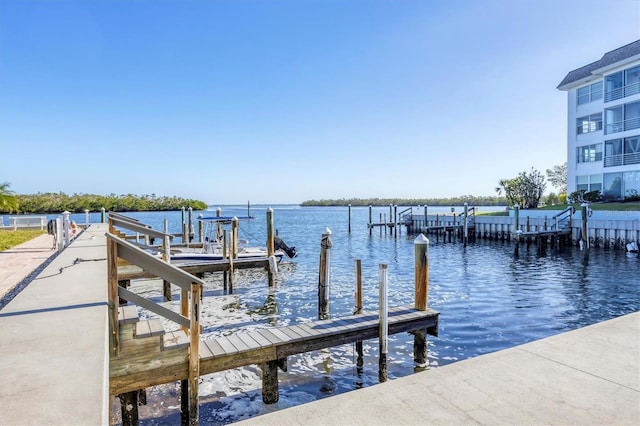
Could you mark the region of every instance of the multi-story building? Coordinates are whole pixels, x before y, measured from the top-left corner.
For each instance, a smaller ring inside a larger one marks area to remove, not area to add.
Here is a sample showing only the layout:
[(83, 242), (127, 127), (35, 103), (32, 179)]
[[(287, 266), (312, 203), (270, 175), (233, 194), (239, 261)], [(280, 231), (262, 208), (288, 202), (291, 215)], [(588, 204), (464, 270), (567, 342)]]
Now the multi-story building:
[(567, 179), (568, 193), (580, 190), (592, 191), (599, 190), (606, 199), (621, 199), (640, 193), (640, 39), (605, 54), (600, 60), (569, 72), (558, 86), (559, 90), (567, 91), (568, 97), (568, 128)]

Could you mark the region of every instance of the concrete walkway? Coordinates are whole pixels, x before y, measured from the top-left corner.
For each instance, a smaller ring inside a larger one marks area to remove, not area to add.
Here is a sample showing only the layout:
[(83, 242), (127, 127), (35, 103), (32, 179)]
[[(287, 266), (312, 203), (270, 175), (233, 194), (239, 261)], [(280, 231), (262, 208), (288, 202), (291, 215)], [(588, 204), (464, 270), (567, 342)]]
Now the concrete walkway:
[(452, 425), (468, 424), (567, 425), (571, 424), (624, 425), (640, 425), (640, 313), (634, 313), (608, 321), (513, 348), (458, 362), (377, 385), (256, 417), (239, 423), (243, 425)]
[(45, 234), (5, 251), (0, 252), (0, 300), (11, 292), (28, 277), (40, 268), (51, 257), (58, 253), (52, 249), (53, 245), (53, 236)]
[[(36, 277), (0, 311), (0, 425), (90, 425), (109, 424), (108, 374), (109, 370), (106, 246), (106, 224), (95, 224), (83, 232), (38, 273)], [(19, 252), (27, 258), (24, 262), (36, 265), (51, 253), (52, 237), (47, 235), (48, 239), (44, 240), (46, 251), (23, 249)]]

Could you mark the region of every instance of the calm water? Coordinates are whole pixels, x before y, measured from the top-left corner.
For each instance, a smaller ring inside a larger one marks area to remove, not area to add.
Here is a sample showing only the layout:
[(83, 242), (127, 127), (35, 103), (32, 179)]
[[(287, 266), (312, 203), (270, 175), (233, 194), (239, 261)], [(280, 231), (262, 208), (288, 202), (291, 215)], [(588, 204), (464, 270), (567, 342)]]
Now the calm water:
[[(429, 306), (441, 312), (439, 338), (428, 337), (429, 363), (431, 368), (510, 347), (640, 310), (639, 259), (619, 252), (592, 249), (588, 261), (583, 260), (582, 251), (566, 247), (561, 253), (550, 249), (545, 256), (536, 255), (535, 245), (515, 259), (510, 243), (479, 241), (465, 248), (459, 243), (441, 243), (431, 237)], [(348, 208), (309, 208), (274, 206), (274, 216), (279, 235), (289, 244), (297, 247), (299, 257), (282, 263), (275, 288), (268, 288), (264, 271), (240, 271), (235, 275), (234, 294), (224, 292), (220, 275), (208, 275), (202, 316), (206, 336), (229, 334), (239, 330), (311, 321), (317, 319), (317, 289), (320, 237), (327, 226), (332, 232), (331, 317), (352, 314), (354, 302), (354, 259), (362, 259), (365, 310), (377, 311), (379, 263), (388, 264), (390, 306), (413, 303), (413, 235), (389, 236), (376, 231), (369, 237), (367, 208), (352, 208), (352, 234), (348, 234)], [(356, 372), (353, 344), (288, 358), (289, 372), (280, 372), (280, 402), (271, 406), (262, 405), (260, 370), (255, 366), (204, 376), (200, 382), (201, 422), (205, 424), (223, 424), (378, 383), (378, 340), (365, 341), (365, 368), (361, 377)], [(179, 424), (179, 391), (175, 384), (148, 389), (148, 405), (140, 409), (142, 422), (148, 424)], [(413, 341), (411, 336), (404, 334), (390, 337), (388, 370), (390, 379), (414, 373), (412, 357)], [(264, 245), (266, 224), (265, 207), (252, 207), (251, 212), (257, 220), (240, 224), (240, 236), (257, 245)], [(169, 220), (170, 232), (179, 232), (181, 212), (165, 213), (133, 213), (129, 215), (160, 229), (165, 218)], [(134, 291), (161, 302), (161, 283), (148, 280), (134, 283)], [(246, 207), (223, 207), (223, 215), (247, 215)], [(374, 218), (389, 212), (388, 208), (374, 209)], [(118, 422), (118, 405), (114, 404), (114, 421)], [(174, 323), (165, 322), (165, 329), (177, 329)], [(84, 224), (84, 215), (77, 215), (75, 220)]]

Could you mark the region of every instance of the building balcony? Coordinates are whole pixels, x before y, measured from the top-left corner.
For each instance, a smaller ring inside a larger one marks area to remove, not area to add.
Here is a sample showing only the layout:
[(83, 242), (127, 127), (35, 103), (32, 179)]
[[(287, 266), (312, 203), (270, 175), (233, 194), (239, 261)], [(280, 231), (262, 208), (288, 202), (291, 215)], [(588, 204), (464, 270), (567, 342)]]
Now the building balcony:
[(640, 93), (640, 82), (636, 82), (604, 93), (604, 103), (630, 96)]
[(616, 133), (634, 129), (640, 128), (640, 117), (636, 117), (625, 120), (611, 123), (607, 123), (605, 127), (605, 135), (608, 134)]
[(635, 153), (622, 154), (618, 155), (606, 156), (604, 159), (604, 167), (611, 167), (627, 165), (636, 164), (640, 164), (640, 151)]

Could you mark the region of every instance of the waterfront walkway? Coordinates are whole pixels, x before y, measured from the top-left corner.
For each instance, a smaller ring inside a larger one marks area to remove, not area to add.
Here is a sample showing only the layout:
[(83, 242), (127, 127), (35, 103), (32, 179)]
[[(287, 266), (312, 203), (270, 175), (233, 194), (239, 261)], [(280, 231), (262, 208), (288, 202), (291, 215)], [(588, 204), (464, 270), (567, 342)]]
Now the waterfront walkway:
[(44, 265), (57, 252), (52, 249), (53, 243), (53, 236), (44, 234), (10, 249), (0, 252), (0, 299), (4, 298), (31, 275), (37, 273), (40, 267)]
[(640, 312), (618, 318), (509, 349), (473, 358), (369, 387), (256, 417), (239, 423), (243, 425), (384, 425), (536, 424), (561, 425), (577, 424), (640, 425)]
[(93, 425), (108, 424), (109, 404), (108, 385), (109, 361), (107, 307), (107, 281), (105, 224), (94, 224), (76, 238), (46, 266), (41, 267), (51, 253), (52, 237), (48, 235), (36, 238), (11, 254), (12, 262), (3, 263), (3, 287), (5, 273), (16, 280), (36, 269), (35, 278), (0, 311), (0, 425)]

